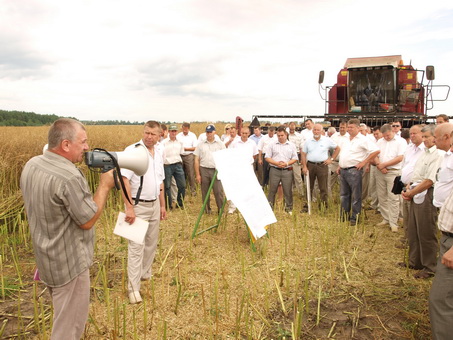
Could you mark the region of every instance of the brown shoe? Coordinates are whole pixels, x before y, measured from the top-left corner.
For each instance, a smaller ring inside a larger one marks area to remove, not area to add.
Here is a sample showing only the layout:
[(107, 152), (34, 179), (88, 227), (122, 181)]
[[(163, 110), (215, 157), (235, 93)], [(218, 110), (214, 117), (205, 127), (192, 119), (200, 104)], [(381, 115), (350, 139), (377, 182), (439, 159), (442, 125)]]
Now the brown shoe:
[(434, 272), (428, 271), (424, 269), (422, 270), (421, 270), (415, 274), (414, 273), (414, 278), (419, 279), (426, 279), (430, 278), (434, 276)]
[(409, 264), (407, 264), (404, 262), (401, 262), (397, 263), (397, 266), (404, 268), (408, 268), (413, 270), (417, 270), (418, 269), (414, 266)]

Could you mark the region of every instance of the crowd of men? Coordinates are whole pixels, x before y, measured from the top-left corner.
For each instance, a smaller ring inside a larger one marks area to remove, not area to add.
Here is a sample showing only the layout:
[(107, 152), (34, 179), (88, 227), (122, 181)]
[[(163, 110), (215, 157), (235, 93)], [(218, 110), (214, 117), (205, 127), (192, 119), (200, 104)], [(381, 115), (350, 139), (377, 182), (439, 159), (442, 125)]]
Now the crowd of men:
[[(272, 208), (281, 189), (285, 211), (292, 216), (294, 208), (293, 196), (298, 195), (303, 203), (299, 213), (308, 213), (308, 205), (316, 202), (321, 210), (326, 209), (339, 188), (341, 219), (353, 227), (358, 224), (364, 209), (375, 210), (383, 219), (376, 225), (397, 233), (401, 225), (404, 230), (401, 247), (408, 247), (408, 261), (396, 265), (410, 268), (417, 279), (434, 278), (430, 294), (430, 315), (434, 339), (447, 339), (453, 331), (453, 240), (453, 126), (446, 115), (439, 115), (436, 124), (416, 125), (402, 130), (402, 121), (397, 121), (371, 128), (356, 119), (341, 122), (338, 131), (332, 126), (326, 130), (308, 118), (300, 129), (295, 122), (276, 127), (268, 126), (264, 135), (260, 127), (254, 127), (251, 136), (249, 128), (243, 126), (238, 132), (235, 126), (227, 124), (222, 135), (216, 133), (216, 127), (210, 123), (198, 138), (190, 129), (190, 123), (166, 126), (155, 121), (146, 122), (141, 140), (125, 149), (142, 144), (149, 152), (149, 170), (141, 178), (126, 168), (121, 171), (127, 194), (136, 205), (125, 200), (126, 222), (133, 223), (138, 216), (149, 224), (143, 245), (129, 240), (127, 269), (129, 299), (131, 303), (141, 303), (140, 282), (152, 277), (152, 263), (156, 252), (160, 220), (166, 219), (168, 210), (183, 209), (186, 192), (195, 195), (198, 183), (205, 202), (211, 182), (218, 214), (222, 209), (224, 194), (221, 181), (214, 179), (216, 170), (213, 154), (218, 150), (240, 148), (247, 154), (246, 160), (254, 170)], [(69, 333), (79, 338), (87, 319), (89, 299), (89, 267), (92, 263), (94, 235), (93, 225), (100, 215), (113, 181), (111, 174), (104, 174), (95, 195), (91, 196), (85, 179), (73, 164), (81, 161), (83, 153), (88, 150), (86, 131), (82, 124), (70, 119), (59, 119), (49, 130), (49, 150), (27, 162), (21, 177), (21, 184), (40, 276), (50, 289), (55, 310), (52, 334), (52, 339)], [(205, 206), (205, 213), (212, 214), (209, 197)], [(61, 257), (64, 244), (75, 244), (62, 253), (71, 256)], [(230, 201), (228, 213), (234, 213), (236, 207)], [(65, 270), (55, 272), (57, 265)]]

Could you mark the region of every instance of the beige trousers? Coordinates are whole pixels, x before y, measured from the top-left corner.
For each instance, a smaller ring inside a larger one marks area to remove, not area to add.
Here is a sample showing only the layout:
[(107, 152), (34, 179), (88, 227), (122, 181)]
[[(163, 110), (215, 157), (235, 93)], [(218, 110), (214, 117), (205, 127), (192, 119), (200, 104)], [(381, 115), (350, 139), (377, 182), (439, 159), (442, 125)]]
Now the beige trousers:
[(51, 296), (54, 311), (53, 320), (53, 326), (51, 336), (51, 340), (58, 340), (62, 339), (73, 340), (78, 340), (82, 337), (88, 317), (90, 297), (90, 282), (89, 269), (87, 269), (64, 286), (58, 287), (48, 287)]
[(145, 235), (144, 242), (143, 244), (139, 244), (132, 241), (128, 241), (128, 261), (127, 265), (128, 277), (128, 292), (140, 291), (140, 287), (141, 279), (149, 279), (152, 273), (151, 269), (154, 259), (157, 247), (159, 234), (160, 216), (160, 203), (158, 198), (155, 202), (139, 202), (139, 204), (134, 206), (134, 209), (136, 216), (148, 222), (148, 229)]
[(370, 177), (368, 190), (370, 201), (370, 207), (376, 210), (379, 209), (379, 199), (377, 191), (376, 174), (377, 172), (381, 172), (375, 167), (377, 166), (370, 165)]
[(385, 174), (378, 170), (377, 169), (376, 173), (376, 182), (377, 194), (379, 202), (379, 208), (384, 220), (388, 222), (392, 226), (396, 226), (398, 221), (399, 213), (399, 195), (396, 195), (391, 192), (393, 185), (395, 177), (399, 175), (400, 171), (398, 170), (389, 170), (389, 172)]
[(301, 166), (299, 162), (298, 161), (292, 164), (293, 169), (292, 174), (293, 172), (293, 184), (294, 184), (299, 195), (299, 196), (303, 196), (304, 194), (304, 188), (302, 179), (301, 174)]
[(336, 183), (339, 183), (338, 177), (339, 179), (339, 177), (336, 171), (339, 167), (339, 164), (336, 160), (329, 165), (329, 170), (328, 177), (329, 175), (328, 182), (328, 193), (329, 197), (332, 197), (332, 190)]

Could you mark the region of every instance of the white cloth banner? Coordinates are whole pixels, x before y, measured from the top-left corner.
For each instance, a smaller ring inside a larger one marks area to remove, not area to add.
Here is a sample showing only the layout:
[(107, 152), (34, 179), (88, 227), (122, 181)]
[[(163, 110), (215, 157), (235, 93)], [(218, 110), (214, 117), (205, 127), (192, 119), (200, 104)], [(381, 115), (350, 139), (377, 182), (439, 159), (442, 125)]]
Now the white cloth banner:
[(256, 240), (266, 234), (265, 226), (277, 222), (277, 220), (259, 183), (250, 163), (250, 155), (246, 148), (236, 148), (234, 149), (226, 149), (218, 151), (213, 154), (218, 174), (218, 179), (220, 179), (227, 198), (232, 201), (242, 214), (250, 229), (250, 230)]

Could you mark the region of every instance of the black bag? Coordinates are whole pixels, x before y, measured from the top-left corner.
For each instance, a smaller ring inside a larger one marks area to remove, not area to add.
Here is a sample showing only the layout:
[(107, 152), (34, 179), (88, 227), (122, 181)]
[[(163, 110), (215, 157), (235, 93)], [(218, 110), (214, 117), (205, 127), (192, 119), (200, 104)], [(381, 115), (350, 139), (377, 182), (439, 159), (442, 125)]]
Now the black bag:
[(401, 180), (401, 176), (396, 176), (394, 180), (394, 183), (391, 192), (396, 195), (402, 194), (401, 193), (402, 191), (405, 186), (403, 182)]

